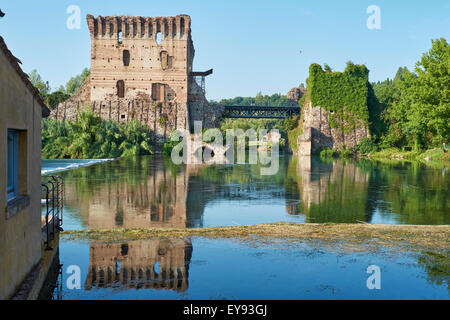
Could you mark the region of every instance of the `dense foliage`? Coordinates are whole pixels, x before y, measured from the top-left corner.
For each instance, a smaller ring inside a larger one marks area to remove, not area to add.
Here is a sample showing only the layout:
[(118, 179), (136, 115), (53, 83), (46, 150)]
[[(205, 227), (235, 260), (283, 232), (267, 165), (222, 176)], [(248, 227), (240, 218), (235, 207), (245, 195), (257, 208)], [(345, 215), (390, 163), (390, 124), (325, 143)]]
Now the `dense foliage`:
[(45, 159), (66, 158), (77, 159), (88, 159), (111, 158), (151, 154), (152, 150), (150, 140), (150, 129), (146, 126), (141, 125), (135, 120), (129, 122), (125, 124), (119, 124), (111, 120), (106, 121), (95, 115), (91, 111), (79, 112), (77, 121), (62, 121), (51, 119), (42, 121), (42, 157)]
[[(287, 96), (279, 94), (268, 95), (264, 95), (260, 92), (254, 97), (237, 97), (230, 99), (222, 99), (220, 102), (221, 105), (240, 106), (253, 106), (251, 105), (260, 106), (283, 106), (292, 105), (292, 102), (287, 100)], [(298, 104), (293, 104), (296, 105)]]
[(368, 78), (369, 70), (363, 65), (358, 65), (348, 62), (344, 72), (332, 72), (330, 67), (326, 67), (325, 72), (319, 64), (311, 64), (307, 81), (309, 98), (314, 106), (320, 106), (330, 112), (330, 126), (333, 128), (339, 128), (347, 132), (355, 128), (360, 125), (358, 121), (361, 120), (368, 124), (369, 116), (367, 104), (369, 90), (368, 85)]
[(58, 104), (68, 99), (72, 94), (76, 93), (81, 86), (90, 74), (90, 69), (85, 68), (80, 75), (74, 76), (76, 77), (71, 77), (65, 86), (61, 86), (56, 90), (52, 92), (48, 82), (45, 82), (42, 78), (38, 73), (36, 69), (32, 70), (29, 76), (30, 82), (39, 90), (40, 94), (44, 100), (45, 104), (52, 109), (56, 108)]
[(381, 83), (374, 84), (374, 89), (379, 101), (383, 104), (384, 110), (381, 115), (382, 120), (387, 124), (381, 140), (382, 147), (412, 148), (416, 150), (435, 147), (449, 141), (450, 135), (449, 121), (450, 117), (450, 48), (448, 42), (443, 38), (432, 41), (432, 48), (422, 56), (421, 60), (416, 63), (415, 72), (411, 72), (405, 68), (400, 68), (393, 81), (387, 80)]

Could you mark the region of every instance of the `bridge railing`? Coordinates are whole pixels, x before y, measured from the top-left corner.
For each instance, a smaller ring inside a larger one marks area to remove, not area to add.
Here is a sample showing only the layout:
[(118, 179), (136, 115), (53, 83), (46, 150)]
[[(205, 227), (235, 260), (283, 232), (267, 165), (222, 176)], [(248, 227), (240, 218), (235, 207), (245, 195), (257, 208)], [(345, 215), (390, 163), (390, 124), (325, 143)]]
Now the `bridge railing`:
[(222, 117), (227, 118), (272, 118), (279, 119), (288, 118), (300, 114), (300, 108), (297, 106), (229, 106), (225, 105), (224, 108), (224, 112)]

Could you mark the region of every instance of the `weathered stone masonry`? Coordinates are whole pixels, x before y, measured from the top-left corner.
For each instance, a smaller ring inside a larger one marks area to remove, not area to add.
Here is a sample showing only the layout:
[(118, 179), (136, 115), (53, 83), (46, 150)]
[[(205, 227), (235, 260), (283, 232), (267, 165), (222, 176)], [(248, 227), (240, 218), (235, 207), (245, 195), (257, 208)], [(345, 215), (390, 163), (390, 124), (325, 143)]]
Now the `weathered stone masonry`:
[(298, 137), (299, 155), (311, 155), (320, 148), (325, 148), (334, 149), (341, 151), (344, 147), (353, 149), (361, 140), (363, 138), (370, 136), (368, 125), (361, 120), (358, 120), (359, 125), (355, 128), (347, 132), (339, 128), (332, 128), (329, 121), (330, 112), (319, 106), (312, 106), (311, 102), (308, 98), (302, 110), (301, 125), (303, 129), (303, 134)]
[(160, 146), (174, 129), (189, 129), (193, 127), (193, 122), (197, 120), (203, 121), (203, 126), (209, 128), (217, 126), (220, 116), (220, 110), (211, 110), (202, 89), (196, 82), (192, 73), (192, 68), (195, 52), (191, 36), (191, 18), (187, 15), (179, 15), (175, 17), (133, 17), (125, 16), (99, 17), (95, 18), (91, 15), (86, 15), (91, 38), (91, 74), (76, 94), (52, 111), (51, 118), (63, 120), (75, 120), (78, 111), (90, 106), (95, 113), (105, 119), (111, 119), (121, 123), (135, 119), (142, 123), (148, 124), (153, 133), (155, 143)]

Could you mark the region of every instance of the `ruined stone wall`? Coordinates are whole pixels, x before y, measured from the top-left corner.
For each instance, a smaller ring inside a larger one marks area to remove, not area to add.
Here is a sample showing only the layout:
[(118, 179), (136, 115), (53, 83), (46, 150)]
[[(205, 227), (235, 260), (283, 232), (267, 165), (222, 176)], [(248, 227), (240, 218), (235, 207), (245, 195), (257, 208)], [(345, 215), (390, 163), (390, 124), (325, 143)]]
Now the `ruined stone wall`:
[(224, 110), (224, 106), (216, 106), (212, 107), (208, 102), (201, 88), (194, 79), (191, 79), (189, 86), (189, 122), (192, 127), (195, 121), (201, 121), (203, 128), (220, 128), (220, 121)]
[[(358, 121), (359, 125), (354, 128), (347, 131), (340, 128), (331, 128), (329, 117), (332, 111), (330, 112), (319, 106), (312, 106), (311, 102), (308, 98), (302, 110), (301, 123), (303, 130), (303, 134), (298, 137), (299, 155), (311, 155), (320, 148), (326, 148), (335, 149), (339, 151), (343, 149), (344, 147), (353, 149), (363, 137), (369, 137), (369, 132), (367, 124), (361, 120)], [(340, 124), (344, 127), (345, 127), (345, 124)]]
[(291, 89), (287, 92), (286, 99), (287, 97), (287, 102), (295, 106), (297, 106), (299, 101), (307, 92), (306, 88), (302, 87), (296, 87)]
[(221, 113), (217, 115), (209, 110), (209, 105), (202, 90), (190, 75), (195, 52), (191, 36), (191, 18), (185, 14), (174, 17), (130, 17), (126, 16), (110, 17), (95, 17), (86, 15), (91, 37), (91, 73), (78, 92), (51, 112), (50, 118), (62, 120), (76, 120), (77, 112), (89, 107), (98, 115), (105, 119), (111, 119), (121, 123), (135, 119), (149, 126), (153, 133), (154, 143), (160, 147), (175, 129), (190, 129), (190, 121), (203, 120), (204, 126), (209, 128), (217, 126)]

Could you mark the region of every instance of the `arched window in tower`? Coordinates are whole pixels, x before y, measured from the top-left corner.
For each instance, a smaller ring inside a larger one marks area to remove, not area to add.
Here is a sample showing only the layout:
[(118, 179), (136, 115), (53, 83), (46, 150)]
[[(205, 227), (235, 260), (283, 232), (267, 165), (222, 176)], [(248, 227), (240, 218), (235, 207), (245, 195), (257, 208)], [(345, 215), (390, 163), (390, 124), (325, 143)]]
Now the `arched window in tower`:
[(118, 97), (120, 98), (124, 98), (125, 94), (125, 85), (123, 80), (118, 80), (116, 84), (117, 94)]
[(118, 44), (122, 44), (123, 42), (122, 31), (119, 31), (118, 34)]
[(129, 50), (123, 50), (123, 65), (125, 66), (129, 66), (130, 62), (130, 54)]

